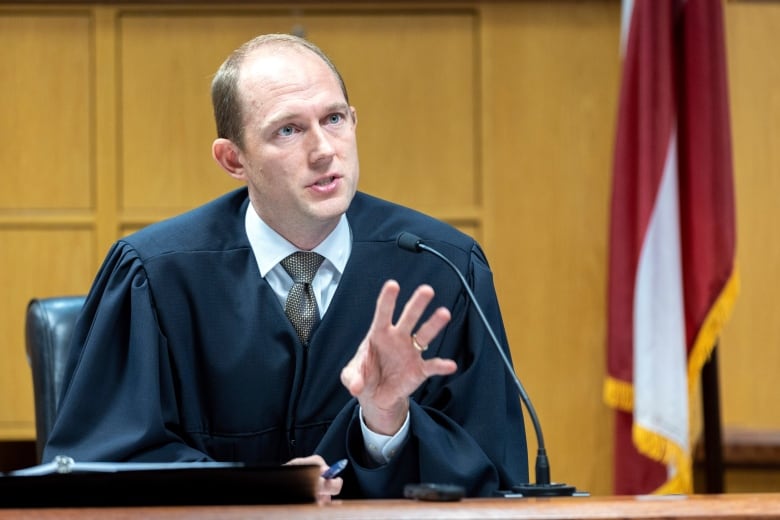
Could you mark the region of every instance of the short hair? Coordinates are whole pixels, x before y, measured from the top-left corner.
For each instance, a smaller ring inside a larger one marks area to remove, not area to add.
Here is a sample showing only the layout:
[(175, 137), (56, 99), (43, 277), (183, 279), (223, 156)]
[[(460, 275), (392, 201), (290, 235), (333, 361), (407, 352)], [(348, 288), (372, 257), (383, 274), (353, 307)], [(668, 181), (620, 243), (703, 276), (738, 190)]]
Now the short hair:
[(347, 104), (349, 100), (345, 83), (338, 69), (323, 51), (313, 43), (303, 38), (294, 35), (273, 33), (258, 36), (246, 42), (230, 54), (217, 71), (212, 81), (211, 88), (211, 94), (217, 133), (217, 137), (229, 139), (241, 148), (243, 147), (243, 109), (238, 88), (238, 81), (244, 60), (257, 49), (264, 46), (284, 48), (307, 49), (320, 57), (323, 61), (333, 72), (338, 81)]

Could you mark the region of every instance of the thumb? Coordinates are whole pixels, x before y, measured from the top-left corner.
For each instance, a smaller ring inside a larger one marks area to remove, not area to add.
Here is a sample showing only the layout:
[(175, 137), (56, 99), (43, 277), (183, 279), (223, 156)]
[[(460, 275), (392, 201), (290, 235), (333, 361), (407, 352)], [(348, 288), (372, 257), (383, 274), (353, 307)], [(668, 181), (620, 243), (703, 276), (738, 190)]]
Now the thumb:
[(340, 376), (341, 381), (344, 386), (350, 393), (354, 398), (361, 393), (365, 384), (364, 379), (362, 375), (362, 371), (358, 369), (359, 363), (356, 356), (342, 370)]
[(433, 358), (425, 361), (424, 370), (427, 377), (449, 375), (453, 373), (457, 370), (457, 365), (455, 361), (449, 359), (437, 358)]

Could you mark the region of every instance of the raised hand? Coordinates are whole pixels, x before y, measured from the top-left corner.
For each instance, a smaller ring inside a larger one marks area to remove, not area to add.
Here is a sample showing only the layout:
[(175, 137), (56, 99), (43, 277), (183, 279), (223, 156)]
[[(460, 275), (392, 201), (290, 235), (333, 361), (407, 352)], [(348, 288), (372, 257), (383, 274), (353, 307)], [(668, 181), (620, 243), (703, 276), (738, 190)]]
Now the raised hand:
[(453, 373), (457, 368), (455, 361), (440, 358), (424, 359), (421, 354), (450, 320), (450, 311), (443, 307), (437, 308), (431, 316), (417, 328), (417, 324), (434, 295), (434, 289), (427, 285), (419, 286), (405, 305), (397, 324), (391, 322), (400, 288), (396, 281), (390, 279), (384, 285), (378, 297), (374, 317), (368, 332), (354, 356), (341, 373), (342, 383), (360, 403), (366, 425), (374, 432), (386, 435), (394, 435), (404, 422), (409, 408), (409, 397), (428, 377)]

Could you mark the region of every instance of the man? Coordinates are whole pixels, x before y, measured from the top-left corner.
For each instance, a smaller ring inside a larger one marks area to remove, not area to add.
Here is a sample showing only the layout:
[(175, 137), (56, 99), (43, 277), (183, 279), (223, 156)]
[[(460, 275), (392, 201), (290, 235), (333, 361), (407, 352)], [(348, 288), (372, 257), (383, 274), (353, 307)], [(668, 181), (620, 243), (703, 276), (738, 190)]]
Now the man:
[[(322, 482), (321, 494), (348, 497), (398, 497), (407, 483), (436, 482), (462, 484), (469, 495), (480, 496), (528, 480), (525, 435), (518, 396), (497, 352), (455, 275), (435, 257), (411, 254), (395, 246), (399, 232), (408, 231), (425, 238), (452, 259), (467, 278), (509, 355), (490, 270), (477, 242), (448, 225), (414, 211), (356, 192), (359, 172), (355, 129), (357, 118), (340, 75), (328, 58), (308, 41), (288, 35), (264, 35), (244, 44), (223, 63), (211, 85), (218, 134), (211, 151), (221, 167), (246, 186), (185, 214), (151, 226), (115, 243), (101, 267), (76, 327), (69, 369), (71, 375), (43, 460), (62, 454), (81, 460), (132, 461), (236, 461), (258, 465), (349, 460), (341, 480)], [(318, 253), (313, 281), (302, 282), (288, 272), (286, 257), (298, 251)], [(285, 315), (285, 307), (313, 311), (303, 322)]]

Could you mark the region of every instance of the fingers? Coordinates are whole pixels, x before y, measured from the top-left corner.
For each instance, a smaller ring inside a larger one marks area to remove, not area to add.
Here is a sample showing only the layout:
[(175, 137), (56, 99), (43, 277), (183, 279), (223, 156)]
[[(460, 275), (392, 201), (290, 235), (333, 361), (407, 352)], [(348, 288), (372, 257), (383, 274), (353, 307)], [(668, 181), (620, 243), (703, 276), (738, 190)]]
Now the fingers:
[[(396, 325), (400, 330), (406, 334), (411, 335), (415, 327), (434, 295), (434, 291), (431, 286), (423, 284), (417, 287), (417, 288), (405, 305)], [(427, 343), (428, 339), (424, 338)]]
[(400, 291), (400, 285), (394, 280), (389, 280), (384, 283), (377, 300), (374, 317), (372, 324), (372, 328), (379, 326), (379, 327), (391, 325), (397, 297)]
[(285, 465), (317, 465), (321, 468), (321, 472), (327, 470), (329, 466), (325, 461), (320, 455), (315, 454), (310, 456), (294, 458), (285, 463)]
[[(405, 305), (395, 327), (405, 334), (411, 335), (424, 312), (434, 297), (434, 291), (431, 286), (424, 284), (418, 286)], [(395, 280), (388, 280), (383, 286), (378, 298), (372, 328), (380, 328), (393, 326), (392, 320), (400, 287)], [(449, 310), (443, 307), (437, 309), (427, 321), (423, 324), (417, 332), (418, 338), (422, 344), (426, 344), (432, 340), (449, 321), (451, 316)]]
[(451, 320), (451, 314), (449, 310), (443, 307), (441, 307), (436, 309), (432, 315), (422, 324), (420, 326), (415, 333), (417, 341), (420, 345), (426, 346), (430, 344), (444, 327)]
[[(395, 324), (392, 323), (393, 316), (400, 288), (399, 284), (394, 280), (388, 280), (383, 286), (378, 297), (373, 321), (369, 331), (369, 338), (372, 331), (387, 330), (393, 329), (410, 337), (426, 309), (434, 297), (434, 291), (432, 287), (426, 284), (419, 285), (404, 306), (402, 313)], [(428, 345), (451, 319), (451, 312), (443, 306), (435, 310), (432, 314), (416, 331), (417, 340), (422, 345)]]
[(448, 359), (436, 358), (425, 361), (424, 368), (426, 377), (448, 375), (454, 373), (457, 369), (457, 365), (455, 361)]
[[(411, 348), (411, 335), (434, 296), (434, 289), (427, 284), (419, 285), (406, 303), (397, 323), (393, 325), (393, 316), (400, 289), (399, 284), (394, 280), (388, 280), (383, 286), (378, 296), (373, 320), (366, 335), (353, 357), (342, 370), (340, 374), (341, 382), (353, 397), (359, 397), (366, 391), (373, 392), (375, 388), (386, 382), (380, 375), (396, 372), (413, 373), (400, 365), (412, 362), (410, 353), (402, 349)], [(440, 306), (417, 329), (416, 334), (419, 344), (428, 346), (451, 319), (450, 310)], [(454, 363), (437, 363), (417, 369), (418, 377), (422, 372), (431, 375), (448, 374), (454, 372)], [(395, 353), (404, 353), (399, 358)]]
[[(343, 479), (339, 477), (328, 479), (320, 477), (317, 485), (316, 496), (317, 502), (321, 504), (330, 502), (332, 497), (340, 493), (343, 485)], [(287, 465), (317, 465), (320, 469), (321, 474), (330, 467), (321, 456), (316, 454), (305, 457), (300, 457), (292, 459), (284, 464)]]
[(365, 383), (360, 368), (363, 364), (363, 354), (359, 351), (342, 370), (340, 376), (341, 381), (343, 385), (350, 393), (353, 397), (359, 395), (363, 390)]
[(331, 502), (332, 497), (337, 495), (341, 492), (343, 485), (343, 480), (340, 476), (332, 479), (328, 479), (320, 478), (319, 480), (317, 494), (317, 502), (320, 504), (325, 504)]

